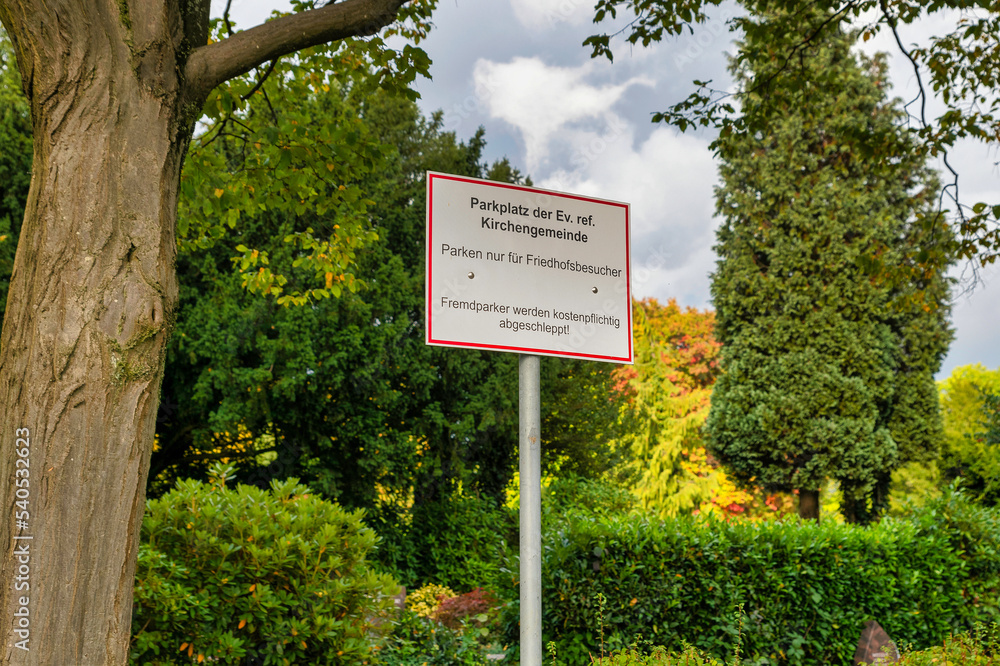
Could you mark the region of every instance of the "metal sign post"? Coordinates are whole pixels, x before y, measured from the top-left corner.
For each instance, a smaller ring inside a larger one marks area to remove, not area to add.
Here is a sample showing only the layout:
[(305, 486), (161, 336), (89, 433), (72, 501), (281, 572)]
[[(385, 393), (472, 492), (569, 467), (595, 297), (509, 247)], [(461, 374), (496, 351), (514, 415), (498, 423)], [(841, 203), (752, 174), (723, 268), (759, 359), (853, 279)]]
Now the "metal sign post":
[(520, 533), (519, 542), (520, 564), (520, 650), (522, 666), (542, 666), (541, 543), (540, 399), (540, 356), (521, 354), (519, 358), (519, 438), (520, 506), (519, 515)]

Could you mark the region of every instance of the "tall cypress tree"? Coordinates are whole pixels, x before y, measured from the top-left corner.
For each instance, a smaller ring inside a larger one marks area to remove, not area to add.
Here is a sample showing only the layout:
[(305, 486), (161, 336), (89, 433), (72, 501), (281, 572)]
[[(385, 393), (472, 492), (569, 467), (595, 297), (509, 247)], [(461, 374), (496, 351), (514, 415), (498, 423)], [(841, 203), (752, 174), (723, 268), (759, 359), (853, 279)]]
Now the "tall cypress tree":
[[(721, 161), (716, 210), (723, 221), (717, 233), (718, 262), (711, 289), (717, 313), (717, 335), (723, 344), (722, 373), (714, 389), (709, 419), (710, 449), (741, 480), (774, 491), (798, 490), (800, 517), (818, 518), (819, 491), (830, 477), (838, 481), (843, 492), (842, 510), (849, 521), (869, 522), (886, 506), (890, 473), (903, 462), (935, 454), (943, 433), (932, 379), (950, 342), (948, 284), (943, 274), (952, 242), (941, 216), (933, 212), (939, 185), (902, 125), (903, 113), (886, 95), (886, 65), (880, 57), (870, 60), (850, 52), (853, 40), (818, 10), (803, 8), (794, 16), (758, 5), (760, 18), (746, 21), (745, 40), (731, 67), (740, 90), (742, 118), (714, 144)], [(792, 59), (778, 59), (773, 54), (792, 52)]]

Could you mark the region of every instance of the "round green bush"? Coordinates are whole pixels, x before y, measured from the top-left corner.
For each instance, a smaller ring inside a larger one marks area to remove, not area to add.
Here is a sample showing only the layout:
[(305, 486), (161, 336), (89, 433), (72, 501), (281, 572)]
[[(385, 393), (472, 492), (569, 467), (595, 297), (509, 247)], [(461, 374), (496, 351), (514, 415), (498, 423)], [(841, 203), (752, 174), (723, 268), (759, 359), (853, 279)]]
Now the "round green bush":
[(349, 512), (314, 495), (295, 479), (272, 483), (270, 491), (248, 486), (225, 487), (227, 469), (217, 467), (210, 482), (182, 481), (162, 498), (149, 502), (142, 527), (134, 600), (131, 663), (146, 665), (192, 663), (235, 664), (362, 664), (371, 661), (373, 627), (386, 613), (399, 586), (390, 576), (373, 571), (368, 560), (376, 547), (377, 535), (362, 523), (362, 512)]

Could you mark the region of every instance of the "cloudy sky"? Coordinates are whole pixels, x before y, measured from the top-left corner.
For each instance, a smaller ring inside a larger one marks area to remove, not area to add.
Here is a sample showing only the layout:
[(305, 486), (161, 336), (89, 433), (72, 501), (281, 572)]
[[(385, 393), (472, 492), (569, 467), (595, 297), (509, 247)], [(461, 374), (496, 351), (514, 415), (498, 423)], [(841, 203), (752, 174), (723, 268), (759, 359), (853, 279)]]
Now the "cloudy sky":
[[(633, 222), (633, 291), (637, 297), (674, 298), (682, 305), (710, 308), (709, 275), (714, 266), (713, 188), (717, 181), (716, 164), (708, 148), (712, 138), (708, 133), (684, 133), (650, 122), (650, 114), (684, 98), (693, 88), (690, 81), (712, 79), (719, 88), (728, 88), (724, 57), (733, 40), (725, 24), (735, 8), (716, 8), (714, 18), (691, 34), (648, 48), (617, 45), (615, 63), (591, 59), (581, 42), (596, 31), (591, 23), (593, 0), (440, 0), (431, 37), (422, 45), (433, 61), (432, 79), (417, 83), (424, 112), (443, 110), (446, 128), (467, 139), (481, 126), (485, 127), (489, 160), (506, 156), (539, 186), (631, 203)], [(957, 336), (938, 376), (946, 376), (955, 366), (980, 362), (990, 368), (1000, 368), (1000, 269), (980, 270), (978, 285), (965, 284), (954, 303), (953, 320)], [(951, 161), (960, 168), (963, 194), (970, 201), (1000, 201), (1000, 156), (977, 145), (961, 146)], [(261, 21), (274, 6), (255, 0), (234, 0), (233, 14), (242, 28)], [(894, 58), (891, 73), (900, 97), (912, 96), (912, 73)], [(924, 25), (903, 36), (912, 42), (934, 31), (935, 25)], [(890, 41), (881, 36), (868, 44), (890, 52)], [(956, 272), (970, 275), (969, 265)]]

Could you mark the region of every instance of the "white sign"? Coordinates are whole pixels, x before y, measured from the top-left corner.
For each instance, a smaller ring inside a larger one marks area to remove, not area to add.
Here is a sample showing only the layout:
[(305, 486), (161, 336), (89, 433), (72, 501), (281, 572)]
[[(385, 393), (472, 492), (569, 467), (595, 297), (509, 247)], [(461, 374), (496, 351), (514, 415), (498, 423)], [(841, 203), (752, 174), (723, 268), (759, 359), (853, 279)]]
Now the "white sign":
[(427, 172), (427, 344), (497, 350), (624, 363), (633, 363), (630, 277), (629, 204), (491, 181)]

